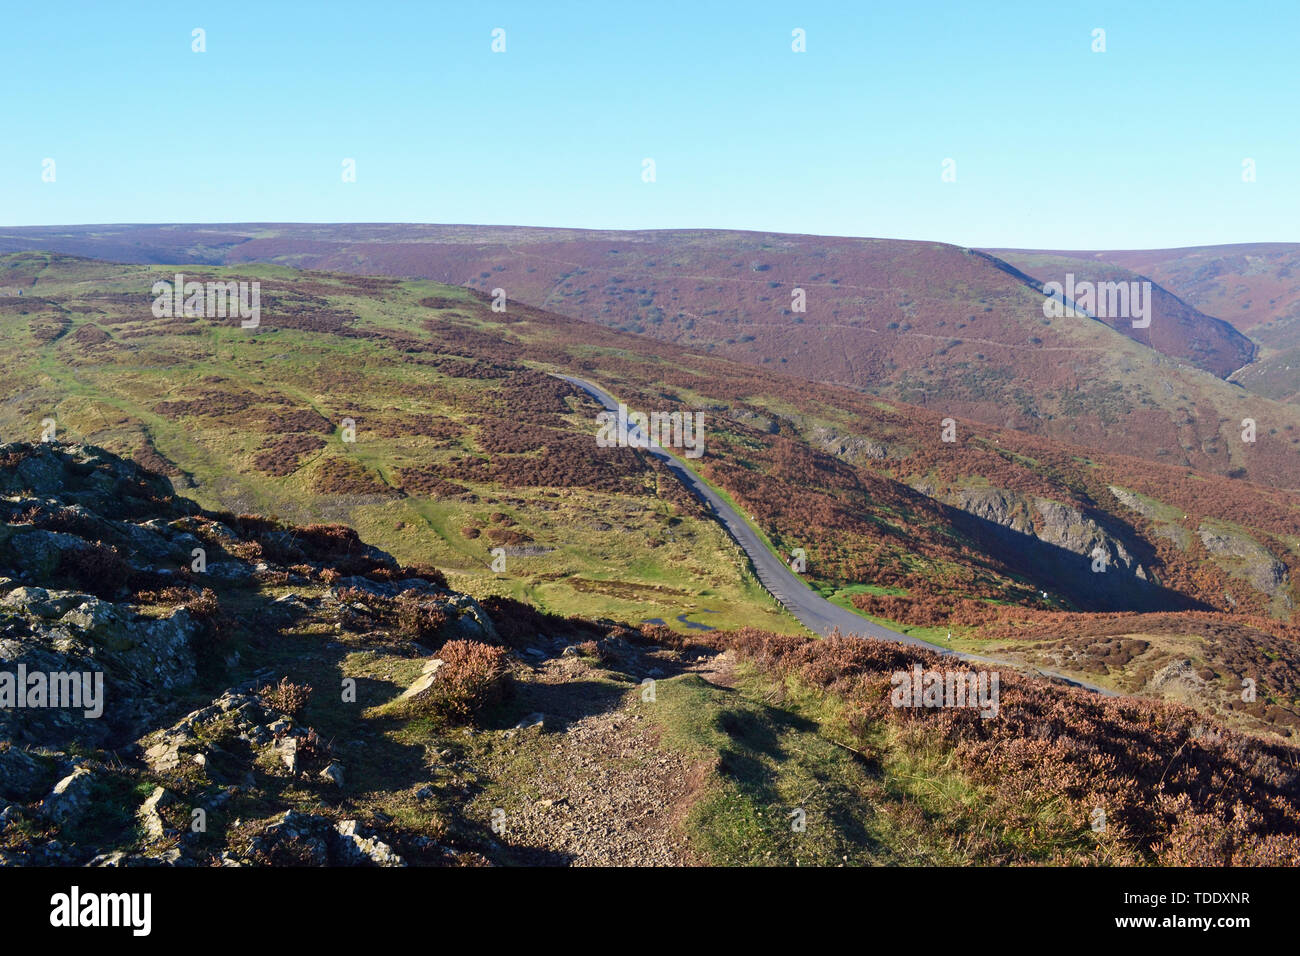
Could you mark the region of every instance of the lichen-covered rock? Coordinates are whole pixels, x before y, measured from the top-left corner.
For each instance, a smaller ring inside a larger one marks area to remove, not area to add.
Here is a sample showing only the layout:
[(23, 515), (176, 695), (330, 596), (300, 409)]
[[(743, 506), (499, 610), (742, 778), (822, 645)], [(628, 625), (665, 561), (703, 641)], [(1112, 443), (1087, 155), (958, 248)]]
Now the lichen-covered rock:
[(41, 809), (45, 816), (57, 822), (65, 823), (78, 817), (85, 813), (94, 800), (96, 778), (93, 771), (84, 767), (79, 767), (66, 777), (59, 781), (43, 802)]
[(499, 642), (499, 636), (491, 619), (479, 604), (469, 595), (461, 593), (453, 593), (448, 596), (443, 608), (448, 615), (448, 621), (441, 633), (449, 639), (474, 640), (489, 643)]
[(5, 543), (5, 549), (13, 556), (14, 562), (28, 573), (40, 577), (52, 576), (60, 567), (65, 552), (84, 549), (84, 540), (69, 533), (24, 528), (14, 530)]
[(163, 787), (157, 787), (141, 806), (137, 814), (140, 820), (146, 839), (150, 841), (162, 840), (167, 834), (167, 825), (160, 812), (160, 808), (168, 806), (175, 802), (175, 796)]
[[(90, 446), (0, 444), (0, 834), (0, 864), (130, 866), (293, 863), (301, 865), (405, 865), (388, 838), (356, 822), (288, 811), (260, 831), (238, 820), (250, 805), (292, 807), (303, 799), (339, 800), (345, 777), (341, 758), (357, 741), (320, 737), (303, 716), (307, 693), (294, 673), (241, 663), (293, 628), (314, 635), (342, 630), (342, 605), (324, 598), (327, 585), (351, 586), (393, 601), (414, 601), (435, 624), (445, 616), (453, 633), (495, 638), (493, 624), (477, 602), (448, 590), (441, 575), (420, 576), (339, 525), (292, 528), (259, 516), (214, 514), (175, 496), (167, 480)], [(200, 688), (222, 680), (243, 666), (242, 680), (202, 706), (179, 707)], [(191, 564), (194, 549), (202, 549), (203, 562)]]
[(42, 618), (58, 618), (85, 602), (99, 600), (89, 595), (75, 592), (61, 591), (51, 591), (41, 587), (19, 586), (8, 593), (0, 602), (5, 606)]
[(274, 822), (266, 826), (249, 846), (249, 856), (256, 862), (295, 862), (300, 865), (373, 866), (399, 867), (407, 864), (379, 834), (364, 827), (356, 820), (333, 821), (325, 816), (289, 810)]

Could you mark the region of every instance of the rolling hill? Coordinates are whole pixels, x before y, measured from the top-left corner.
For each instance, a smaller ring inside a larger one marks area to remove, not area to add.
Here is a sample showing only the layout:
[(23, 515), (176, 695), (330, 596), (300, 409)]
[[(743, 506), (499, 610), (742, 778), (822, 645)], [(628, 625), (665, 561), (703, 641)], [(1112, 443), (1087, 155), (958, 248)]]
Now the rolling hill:
[[(633, 448), (598, 449), (592, 439), (598, 408), (581, 390), (547, 373), (564, 371), (598, 383), (634, 409), (696, 411), (707, 416), (707, 453), (685, 463), (746, 512), (774, 551), (786, 557), (802, 548), (808, 582), (833, 601), (927, 640), (1040, 666), (1127, 692), (1183, 699), (1244, 727), (1287, 733), (1300, 719), (1294, 626), (1300, 546), (1300, 503), (1294, 493), (1110, 452), (1085, 449), (912, 406), (608, 329), (519, 304), (494, 312), (491, 296), (447, 285), (252, 265), (236, 268), (123, 266), (41, 252), (0, 257), (0, 281), (26, 293), (0, 299), (7, 378), (0, 404), (2, 434), (36, 437), (52, 422), (58, 434), (133, 455), (205, 506), (302, 522), (346, 523), (405, 562), (437, 564), (454, 586), (481, 599), (509, 597), (557, 614), (665, 623), (683, 633), (744, 624), (793, 633), (799, 628), (758, 586), (737, 548), (659, 463)], [(192, 278), (257, 280), (262, 284), (263, 322), (254, 330), (222, 318), (154, 318), (150, 286), (180, 270)], [(1262, 687), (1258, 700), (1239, 701), (1242, 679)]]
[(1290, 403), (1300, 402), (1300, 246), (1280, 242), (1165, 250), (1044, 253), (1026, 250), (988, 250), (992, 253), (1031, 272), (1050, 263), (1056, 269), (1146, 274), (1201, 310), (1231, 324), (1259, 345), (1255, 356), (1227, 377), (1254, 393)]
[[(620, 232), (466, 226), (261, 224), (225, 226), (96, 226), (0, 230), (0, 249), (39, 248), (131, 262), (268, 263), (359, 274), (430, 278), (488, 292), (499, 287), (513, 301), (802, 377), (1099, 450), (1115, 451), (1282, 487), (1297, 486), (1300, 409), (1279, 400), (1288, 396), (1286, 362), (1266, 364), (1271, 382), (1256, 395), (1222, 380), (1252, 359), (1255, 345), (1234, 329), (1160, 287), (1152, 289), (1158, 314), (1148, 330), (1086, 317), (1045, 317), (1041, 283), (994, 256), (940, 243), (704, 231)], [(1260, 438), (1249, 448), (1239, 438), (1244, 418), (1256, 421)]]

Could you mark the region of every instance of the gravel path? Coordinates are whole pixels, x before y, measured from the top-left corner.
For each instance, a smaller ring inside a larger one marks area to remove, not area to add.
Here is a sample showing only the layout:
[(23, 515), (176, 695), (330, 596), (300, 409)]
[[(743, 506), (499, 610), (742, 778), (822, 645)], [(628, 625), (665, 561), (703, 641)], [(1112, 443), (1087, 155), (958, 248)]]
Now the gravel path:
[[(687, 812), (699, 783), (707, 776), (708, 768), (686, 755), (662, 747), (655, 730), (637, 709), (642, 706), (634, 690), (614, 709), (582, 715), (566, 722), (561, 714), (555, 729), (524, 729), (521, 734), (542, 734), (532, 746), (548, 747), (538, 768), (516, 781), (516, 788), (531, 797), (508, 808), (506, 839), (518, 862), (582, 866), (659, 866), (690, 865), (695, 861), (679, 832), (678, 821)], [(534, 679), (558, 692), (571, 685), (577, 693), (592, 675), (586, 662), (564, 657), (545, 663)]]

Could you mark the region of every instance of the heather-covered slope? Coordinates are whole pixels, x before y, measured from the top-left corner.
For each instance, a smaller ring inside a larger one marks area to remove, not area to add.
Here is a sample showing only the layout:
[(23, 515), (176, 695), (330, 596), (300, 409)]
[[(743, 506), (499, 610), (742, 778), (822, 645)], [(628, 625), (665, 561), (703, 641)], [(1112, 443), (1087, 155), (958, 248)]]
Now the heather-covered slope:
[[(1253, 397), (1219, 379), (1250, 360), (1250, 343), (1237, 333), (1160, 291), (1155, 306), (1171, 311), (1146, 331), (1085, 317), (1046, 318), (1040, 285), (986, 254), (938, 243), (695, 230), (628, 232), (466, 226), (257, 224), (240, 226), (55, 227), (0, 230), (0, 248), (45, 248), (130, 261), (233, 263), (269, 262), (354, 273), (433, 278), (485, 291), (504, 288), (511, 300), (819, 381), (844, 385), (956, 416), (1041, 434), (1093, 449), (1116, 450), (1224, 474), (1243, 467), (1260, 483), (1294, 486), (1295, 464), (1255, 459), (1244, 466), (1230, 442), (1247, 416), (1274, 430), (1300, 426), (1298, 409)], [(797, 311), (796, 290), (803, 290), (805, 311)], [(1274, 384), (1266, 394), (1283, 398), (1282, 384)]]
[[(504, 593), (564, 614), (665, 621), (676, 630), (759, 622), (767, 629), (798, 629), (755, 584), (739, 551), (670, 476), (636, 450), (596, 446), (596, 407), (581, 391), (544, 373), (567, 372), (596, 382), (633, 408), (705, 415), (705, 455), (688, 463), (743, 509), (783, 559), (801, 549), (809, 581), (832, 600), (975, 653), (992, 648), (1098, 683), (1160, 695), (1167, 684), (1151, 677), (1179, 654), (1205, 675), (1196, 705), (1225, 710), (1247, 676), (1264, 689), (1239, 717), (1250, 728), (1286, 730), (1300, 705), (1269, 663), (1292, 658), (1284, 622), (1294, 614), (1300, 511), (1293, 493), (957, 420), (946, 442), (943, 412), (886, 401), (584, 323), (511, 302), (502, 313), (471, 291), (429, 283), (368, 279), (259, 266), (191, 273), (262, 281), (263, 324), (252, 331), (222, 318), (155, 319), (149, 310), (151, 282), (174, 271), (26, 254), (0, 260), (7, 275), (27, 281), (28, 296), (0, 301), (12, 372), (0, 403), (0, 428), (36, 435), (49, 417), (63, 434), (144, 456), (211, 507), (276, 513), (300, 521), (345, 521), (404, 560), (437, 563), (457, 587), (481, 597)], [(1224, 645), (1194, 615), (1183, 618), (1183, 642), (1162, 642), (1148, 655), (1063, 652), (1008, 638), (998, 605), (1023, 615), (1063, 612), (1061, 637), (1093, 615), (1144, 611), (1232, 614), (1254, 629), (1249, 640)], [(1251, 466), (1287, 460), (1300, 437), (1261, 429), (1259, 442), (1231, 453)], [(505, 570), (493, 570), (494, 547), (504, 550)], [(344, 418), (355, 422), (355, 441), (344, 440)]]
[(998, 252), (994, 255), (1032, 277), (1041, 285), (1050, 282), (1065, 283), (1067, 274), (1072, 275), (1074, 283), (1124, 283), (1132, 290), (1136, 284), (1151, 283), (1151, 322), (1148, 328), (1134, 328), (1131, 316), (1098, 315), (1099, 321), (1165, 355), (1204, 369), (1224, 378), (1251, 362), (1255, 357), (1257, 346), (1228, 322), (1202, 313), (1143, 274), (1118, 266), (1085, 258), (1025, 251)]
[(1078, 252), (1039, 252), (1027, 250), (989, 250), (994, 254), (1031, 272), (1049, 263), (1057, 269), (1073, 268), (1081, 272), (1132, 271), (1146, 275), (1201, 311), (1231, 324), (1259, 345), (1255, 357), (1230, 376), (1231, 380), (1258, 394), (1280, 401), (1300, 403), (1300, 244), (1260, 243), (1161, 250)]
[[(48, 417), (56, 435), (94, 440), (163, 472), (208, 507), (279, 515), (300, 522), (345, 522), (407, 561), (438, 561), (460, 584), (521, 598), (558, 612), (670, 620), (707, 618), (713, 625), (745, 623), (733, 614), (742, 607), (780, 631), (798, 628), (747, 574), (728, 538), (653, 458), (625, 449), (598, 450), (591, 438), (592, 411), (575, 414), (577, 389), (520, 363), (526, 345), (502, 324), (482, 321), (493, 314), (464, 290), (262, 268), (264, 326), (254, 331), (225, 320), (153, 318), (149, 290), (155, 271), (70, 259), (16, 258), (0, 263), (0, 274), (26, 277), (36, 294), (0, 300), (8, 380), (0, 396), (0, 426), (6, 435), (39, 436)], [(344, 437), (345, 419), (355, 423), (355, 433)]]
[(1284, 327), (1291, 330), (1291, 345), (1300, 344), (1294, 338), (1300, 314), (1300, 243), (1249, 243), (1242, 244), (1155, 250), (1128, 250), (1060, 254), (1088, 257), (1146, 274), (1205, 313), (1221, 318), (1257, 340), (1272, 345), (1282, 344), (1275, 340)]
[(405, 567), (340, 526), (295, 527), (261, 516), (212, 513), (174, 495), (167, 481), (101, 449), (81, 445), (9, 443), (0, 448), (0, 672), (102, 674), (98, 714), (63, 706), (9, 709), (0, 728), (0, 864), (147, 866), (598, 864), (1296, 864), (1300, 859), (1295, 748), (1238, 734), (1182, 706), (1107, 698), (1002, 671), (997, 714), (893, 705), (891, 675), (952, 662), (905, 645), (843, 639), (812, 641), (747, 628), (686, 637), (666, 628), (558, 618), (505, 598), (476, 603), (431, 567)]

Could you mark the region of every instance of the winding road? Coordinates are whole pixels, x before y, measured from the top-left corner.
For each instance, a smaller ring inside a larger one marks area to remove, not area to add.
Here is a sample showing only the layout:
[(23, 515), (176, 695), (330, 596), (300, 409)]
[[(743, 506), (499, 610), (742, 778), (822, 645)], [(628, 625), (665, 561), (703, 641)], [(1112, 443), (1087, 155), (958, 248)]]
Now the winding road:
[[(712, 488), (665, 449), (652, 445), (642, 449), (663, 461), (679, 480), (701, 499), (749, 558), (762, 585), (800, 622), (815, 633), (825, 636), (837, 628), (842, 634), (869, 637), (912, 644), (945, 654), (955, 654), (951, 650), (878, 625), (823, 598), (770, 551), (747, 521)], [(592, 383), (572, 376), (557, 374), (556, 376), (585, 391), (607, 410), (617, 412), (619, 404), (611, 395)], [(639, 430), (634, 426), (628, 430), (630, 438), (641, 440)]]
[[(768, 548), (741, 514), (718, 495), (716, 491), (668, 451), (647, 442), (643, 449), (663, 461), (676, 477), (700, 499), (748, 556), (762, 585), (801, 623), (815, 633), (825, 637), (837, 628), (842, 635), (902, 642), (968, 661), (1028, 668), (1032, 665), (1017, 664), (960, 652), (895, 631), (868, 620), (829, 601), (815, 591)], [(620, 405), (609, 393), (590, 382), (570, 375), (550, 373), (584, 391), (608, 411), (617, 412)], [(1039, 675), (1109, 696), (1116, 696), (1114, 691), (1032, 666)], [(628, 428), (628, 436), (643, 442), (638, 428)]]

